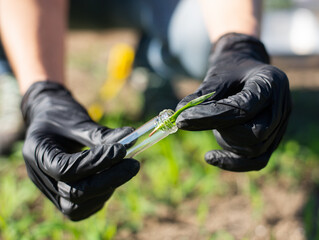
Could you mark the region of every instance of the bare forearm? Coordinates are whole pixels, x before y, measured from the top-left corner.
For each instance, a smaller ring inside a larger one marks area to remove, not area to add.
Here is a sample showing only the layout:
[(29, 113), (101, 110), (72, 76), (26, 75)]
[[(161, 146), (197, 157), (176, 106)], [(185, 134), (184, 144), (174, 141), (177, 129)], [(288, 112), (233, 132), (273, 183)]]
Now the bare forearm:
[(33, 82), (49, 79), (63, 84), (64, 78), (64, 39), (66, 24), (67, 0), (0, 0), (0, 23), (1, 37), (11, 65), (19, 82), (21, 92), (24, 93)]
[(260, 30), (260, 22), (262, 6), (262, 0), (199, 0), (204, 15), (205, 21), (209, 34), (211, 41), (213, 42), (223, 35), (230, 32), (234, 32), (246, 34), (254, 36), (259, 38)]

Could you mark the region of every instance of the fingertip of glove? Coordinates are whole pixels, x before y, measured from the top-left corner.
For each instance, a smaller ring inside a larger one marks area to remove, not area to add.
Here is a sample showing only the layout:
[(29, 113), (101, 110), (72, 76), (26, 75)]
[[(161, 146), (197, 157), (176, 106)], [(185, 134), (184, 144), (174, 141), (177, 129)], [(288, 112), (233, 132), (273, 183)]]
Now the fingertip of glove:
[(127, 126), (119, 128), (120, 130), (127, 134), (128, 134), (132, 133), (135, 129), (134, 128), (129, 126)]
[(180, 129), (184, 129), (186, 127), (186, 123), (183, 121), (176, 121), (176, 126)]
[(186, 119), (185, 118), (185, 113), (183, 113), (185, 112), (181, 113), (178, 117), (176, 121), (176, 126), (180, 129), (188, 130), (187, 129), (189, 124), (188, 124)]
[(211, 152), (207, 152), (205, 155), (205, 161), (209, 164), (215, 166), (219, 166), (219, 160), (216, 156), (215, 152), (213, 151), (209, 151)]
[(134, 176), (139, 172), (140, 168), (140, 164), (137, 160), (133, 159), (126, 159), (126, 164), (124, 166), (125, 170), (133, 177)]

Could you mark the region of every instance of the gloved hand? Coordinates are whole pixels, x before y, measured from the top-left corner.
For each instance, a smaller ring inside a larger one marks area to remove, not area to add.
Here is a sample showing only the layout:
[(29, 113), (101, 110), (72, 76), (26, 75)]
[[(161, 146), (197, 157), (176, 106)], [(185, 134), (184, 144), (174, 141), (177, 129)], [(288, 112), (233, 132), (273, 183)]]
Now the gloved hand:
[[(115, 143), (134, 130), (129, 127), (111, 129), (101, 126), (92, 121), (83, 107), (75, 101), (69, 92), (61, 85), (51, 82), (37, 82), (32, 85), (24, 96), (21, 105), (23, 115), (28, 127), (23, 150), (23, 154), (29, 176), (35, 184), (55, 205), (60, 211), (72, 220), (76, 221), (86, 218), (101, 209), (106, 201), (110, 198), (115, 189), (135, 176), (139, 170), (139, 163), (132, 159), (123, 159), (126, 153), (125, 146)], [(80, 151), (82, 146), (89, 146), (91, 150)]]
[(276, 67), (269, 65), (269, 57), (262, 43), (256, 38), (242, 34), (231, 33), (223, 36), (216, 43), (210, 56), (209, 69), (207, 75), (197, 91), (186, 97), (178, 104), (177, 109), (181, 108), (189, 101), (199, 96), (216, 91), (211, 100), (184, 111), (177, 119), (177, 125), (180, 129), (196, 131), (212, 129), (217, 141), (224, 150), (217, 150), (206, 153), (205, 159), (208, 163), (226, 170), (235, 171), (243, 171), (258, 170), (266, 166), (271, 155), (278, 145), (285, 131), (291, 110), (291, 100), (288, 80), (286, 75)]

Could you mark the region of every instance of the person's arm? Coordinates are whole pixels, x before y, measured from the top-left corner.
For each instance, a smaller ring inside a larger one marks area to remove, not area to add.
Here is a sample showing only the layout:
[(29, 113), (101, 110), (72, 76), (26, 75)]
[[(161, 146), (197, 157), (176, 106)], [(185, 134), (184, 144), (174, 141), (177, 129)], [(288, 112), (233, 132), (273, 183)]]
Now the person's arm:
[(21, 92), (23, 95), (26, 91), (34, 82), (48, 80), (63, 83), (64, 79), (64, 39), (67, 23), (67, 5), (68, 1), (64, 0), (0, 0), (0, 28), (1, 38), (3, 43), (11, 65), (16, 76), (19, 82)]
[(207, 28), (211, 41), (214, 42), (222, 36), (228, 33), (233, 32), (245, 34), (253, 36), (258, 38), (260, 33), (260, 23), (262, 8), (262, 0), (225, 0), (221, 1), (209, 0), (199, 0), (204, 17)]

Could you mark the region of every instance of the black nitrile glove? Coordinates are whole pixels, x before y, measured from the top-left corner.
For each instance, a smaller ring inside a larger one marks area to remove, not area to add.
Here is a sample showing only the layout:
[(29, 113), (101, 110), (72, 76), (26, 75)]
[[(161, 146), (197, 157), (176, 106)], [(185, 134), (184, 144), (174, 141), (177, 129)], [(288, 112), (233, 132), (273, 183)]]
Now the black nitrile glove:
[(291, 100), (288, 80), (286, 75), (280, 70), (273, 66), (269, 65), (269, 57), (262, 43), (256, 38), (242, 34), (230, 33), (220, 38), (215, 45), (210, 57), (209, 70), (204, 80), (196, 92), (186, 97), (178, 104), (177, 109), (183, 106), (189, 101), (199, 96), (216, 91), (211, 100), (184, 111), (177, 119), (177, 128), (194, 131), (214, 129), (213, 133), (223, 150), (217, 150), (206, 153), (205, 158), (208, 163), (229, 171), (243, 171), (258, 170), (266, 166), (271, 155), (278, 145), (286, 129), (291, 109)]
[[(102, 208), (104, 204), (110, 197), (115, 189), (135, 176), (139, 170), (139, 163), (132, 159), (123, 159), (126, 153), (125, 146), (115, 143), (134, 130), (130, 127), (111, 129), (101, 126), (92, 121), (83, 107), (75, 101), (69, 92), (61, 85), (51, 82), (37, 82), (31, 86), (23, 98), (22, 103), (22, 111), (28, 127), (23, 152), (28, 173), (31, 179), (36, 185), (55, 205), (60, 211), (72, 220), (77, 221), (88, 217)], [(81, 151), (82, 146), (90, 146), (90, 150)]]

